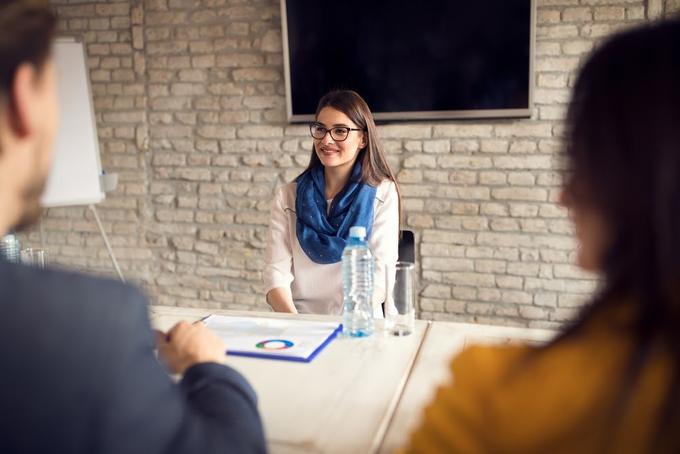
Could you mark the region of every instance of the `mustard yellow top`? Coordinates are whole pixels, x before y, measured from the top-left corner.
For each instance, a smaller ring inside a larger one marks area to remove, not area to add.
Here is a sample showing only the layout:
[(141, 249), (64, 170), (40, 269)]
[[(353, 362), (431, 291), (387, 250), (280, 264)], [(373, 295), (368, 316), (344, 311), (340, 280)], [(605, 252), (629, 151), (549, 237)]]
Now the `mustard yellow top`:
[(621, 319), (602, 315), (591, 322), (576, 336), (540, 351), (528, 346), (472, 347), (460, 354), (451, 364), (454, 382), (439, 389), (433, 402), (426, 408), (422, 424), (413, 435), (405, 453), (472, 453), (492, 452), (515, 453), (639, 453), (650, 452), (661, 404), (668, 386), (671, 373), (669, 353), (661, 347), (653, 349), (652, 356), (634, 385), (631, 397), (620, 410), (613, 407), (618, 399), (632, 342), (621, 326)]

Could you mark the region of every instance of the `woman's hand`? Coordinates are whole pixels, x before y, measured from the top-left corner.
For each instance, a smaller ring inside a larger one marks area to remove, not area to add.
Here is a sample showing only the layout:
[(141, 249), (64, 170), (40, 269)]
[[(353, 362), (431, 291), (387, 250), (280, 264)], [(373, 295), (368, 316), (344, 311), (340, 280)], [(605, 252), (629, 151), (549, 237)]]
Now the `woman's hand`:
[(275, 288), (269, 291), (266, 296), (267, 303), (271, 306), (274, 311), (286, 313), (297, 313), (297, 310), (293, 302), (292, 295), (289, 288), (279, 287), (280, 288)]

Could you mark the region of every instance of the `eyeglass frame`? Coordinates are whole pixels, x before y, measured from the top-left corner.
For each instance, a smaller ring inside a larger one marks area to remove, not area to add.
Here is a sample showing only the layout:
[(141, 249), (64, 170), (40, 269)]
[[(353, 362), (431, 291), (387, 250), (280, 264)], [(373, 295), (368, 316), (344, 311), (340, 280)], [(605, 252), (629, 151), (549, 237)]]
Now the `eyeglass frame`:
[[(330, 134), (331, 139), (337, 142), (342, 142), (346, 140), (349, 136), (349, 131), (365, 131), (365, 129), (356, 128), (352, 128), (345, 126), (335, 126), (328, 128), (321, 123), (317, 122), (313, 122), (309, 124), (310, 134), (314, 140), (322, 140), (325, 138), (326, 134)], [(339, 140), (334, 137), (331, 131), (336, 128), (340, 128), (347, 129), (347, 134), (344, 139)], [(326, 130), (323, 136), (319, 138), (315, 137), (312, 131), (312, 127), (319, 126)]]

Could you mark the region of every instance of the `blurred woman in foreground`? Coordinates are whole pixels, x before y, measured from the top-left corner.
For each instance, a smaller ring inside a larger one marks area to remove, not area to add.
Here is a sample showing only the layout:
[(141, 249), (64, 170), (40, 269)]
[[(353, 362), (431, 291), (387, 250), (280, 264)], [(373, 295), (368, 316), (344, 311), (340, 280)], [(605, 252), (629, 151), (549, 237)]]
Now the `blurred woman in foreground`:
[(470, 348), (452, 362), (453, 383), (440, 389), (433, 403), (426, 410), (423, 423), (411, 440), (408, 452), (515, 452), (519, 453), (650, 452), (680, 452), (680, 171), (680, 20), (645, 26), (610, 38), (588, 59), (577, 80), (567, 118), (568, 134), (565, 148), (567, 164), (562, 202), (569, 210), (580, 246), (578, 260), (580, 267), (600, 273), (603, 285), (577, 318), (555, 340), (543, 347), (514, 346)]

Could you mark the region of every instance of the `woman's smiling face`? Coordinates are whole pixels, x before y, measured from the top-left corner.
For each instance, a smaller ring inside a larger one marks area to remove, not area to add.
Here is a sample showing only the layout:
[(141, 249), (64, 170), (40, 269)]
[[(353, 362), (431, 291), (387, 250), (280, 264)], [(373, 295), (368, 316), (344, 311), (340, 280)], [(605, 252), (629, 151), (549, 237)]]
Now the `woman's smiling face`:
[[(342, 141), (338, 141), (334, 140), (329, 130), (322, 139), (314, 139), (314, 148), (317, 155), (323, 166), (327, 168), (351, 168), (355, 162), (358, 152), (366, 146), (365, 132), (361, 131), (350, 130), (346, 139)], [(324, 107), (319, 113), (315, 121), (328, 130), (338, 127), (354, 129), (361, 129), (347, 115), (342, 112), (331, 107)]]

